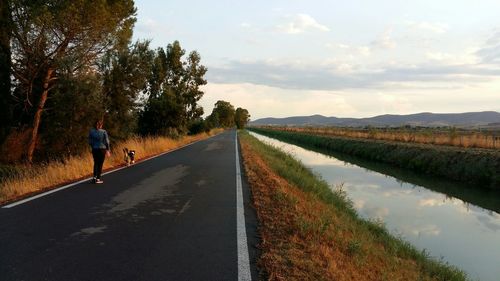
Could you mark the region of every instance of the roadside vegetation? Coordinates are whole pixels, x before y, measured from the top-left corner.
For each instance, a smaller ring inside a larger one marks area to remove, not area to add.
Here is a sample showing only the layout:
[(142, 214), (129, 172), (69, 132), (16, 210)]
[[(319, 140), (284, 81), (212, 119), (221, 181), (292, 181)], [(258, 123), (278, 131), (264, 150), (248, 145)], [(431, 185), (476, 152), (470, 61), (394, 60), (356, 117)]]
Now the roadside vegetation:
[[(0, 183), (0, 204), (17, 199), (35, 193), (60, 186), (73, 181), (90, 177), (92, 173), (93, 165), (92, 154), (88, 152), (78, 156), (72, 156), (59, 161), (54, 161), (44, 164), (33, 165), (29, 168), (21, 164), (0, 167), (6, 170)], [(104, 170), (107, 170), (125, 165), (123, 152), (123, 148), (133, 148), (136, 152), (137, 162), (196, 141), (204, 139), (221, 132), (224, 129), (215, 129), (210, 132), (181, 137), (177, 139), (165, 137), (135, 137), (118, 143), (113, 147), (111, 156), (107, 158), (104, 164)]]
[(441, 128), (415, 127), (375, 128), (376, 127), (358, 128), (336, 127), (282, 127), (270, 126), (273, 129), (292, 132), (309, 133), (317, 135), (380, 140), (413, 143), (454, 146), (468, 148), (477, 148), (500, 149), (500, 132), (497, 130), (468, 130), (451, 127)]
[(149, 41), (132, 41), (134, 25), (136, 21), (136, 8), (133, 0), (83, 0), (79, 1), (63, 0), (49, 3), (45, 1), (23, 1), (13, 0), (0, 2), (0, 107), (0, 183), (0, 201), (10, 200), (18, 196), (85, 176), (91, 171), (88, 140), (89, 130), (97, 120), (104, 121), (104, 128), (108, 133), (114, 153), (106, 162), (107, 168), (123, 163), (121, 149), (125, 147), (136, 150), (138, 157), (147, 157), (206, 136), (214, 129), (245, 125), (249, 116), (247, 109), (237, 108), (223, 100), (217, 101), (209, 117), (203, 118), (205, 112), (198, 102), (205, 95), (201, 87), (207, 83), (205, 76), (208, 69), (202, 64), (201, 55), (195, 50), (188, 52), (182, 48), (179, 41), (174, 41), (165, 47), (151, 48)]
[(319, 135), (309, 132), (288, 131), (275, 129), (254, 127), (250, 130), (272, 137), (303, 146), (324, 149), (328, 151), (344, 153), (369, 160), (381, 162), (422, 173), (432, 174), (454, 180), (468, 182), (475, 184), (479, 187), (485, 187), (495, 189), (500, 189), (500, 151), (492, 149), (478, 149), (420, 144), (341, 137)]
[(340, 187), (333, 191), (327, 183), (319, 178), (291, 156), (278, 149), (262, 143), (244, 131), (239, 132), (244, 167), (252, 190), (253, 201), (260, 223), (261, 242), (260, 246), (262, 253), (258, 263), (269, 280), (441, 280), (467, 280), (465, 273), (454, 267), (429, 257), (425, 252), (420, 252), (402, 239), (392, 236), (380, 223), (363, 220), (357, 215), (350, 202)]

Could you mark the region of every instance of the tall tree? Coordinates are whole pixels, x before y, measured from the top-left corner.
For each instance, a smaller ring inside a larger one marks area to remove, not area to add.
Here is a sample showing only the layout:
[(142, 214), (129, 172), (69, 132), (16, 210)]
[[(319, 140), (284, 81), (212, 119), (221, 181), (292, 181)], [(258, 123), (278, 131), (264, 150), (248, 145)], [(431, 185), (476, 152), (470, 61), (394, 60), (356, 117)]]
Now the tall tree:
[(129, 47), (108, 52), (104, 57), (99, 67), (102, 79), (105, 112), (106, 127), (110, 135), (117, 139), (124, 139), (128, 137), (136, 131), (137, 123), (137, 118), (139, 107), (138, 100), (140, 93), (146, 89), (147, 76), (150, 70), (153, 56), (153, 52), (149, 47), (149, 42), (137, 42)]
[(235, 122), (238, 129), (243, 129), (250, 120), (250, 116), (248, 110), (240, 107), (238, 107), (235, 112)]
[(77, 154), (87, 147), (88, 140), (85, 137), (88, 133), (89, 126), (95, 122), (96, 118), (104, 115), (106, 98), (103, 94), (99, 75), (92, 73), (76, 75), (59, 75), (58, 82), (51, 91), (51, 97), (46, 104), (46, 109), (44, 113), (44, 121), (40, 126), (40, 146), (44, 148), (39, 150), (35, 156), (45, 159), (58, 159)]
[(13, 73), (18, 82), (18, 89), (17, 93), (28, 109), (32, 111), (31, 124), (32, 130), (26, 157), (28, 162), (32, 162), (34, 152), (38, 138), (38, 133), (45, 105), (51, 91), (58, 84), (58, 79), (63, 72), (68, 74), (93, 71), (96, 59), (106, 51), (118, 45), (126, 45), (132, 33), (135, 10), (133, 0), (117, 0), (113, 1), (103, 0), (50, 0), (42, 1), (20, 0), (12, 0), (11, 10), (12, 18), (12, 39)]
[(4, 138), (8, 133), (11, 126), (12, 115), (11, 78), (11, 70), (10, 72), (11, 62), (10, 44), (11, 28), (10, 13), (8, 0), (0, 0), (0, 74), (0, 144), (3, 142)]
[(201, 58), (197, 51), (193, 51), (188, 55), (187, 63), (184, 80), (185, 85), (184, 100), (185, 109), (188, 121), (192, 121), (197, 119), (203, 115), (203, 108), (198, 105), (198, 101), (200, 100), (204, 93), (204, 92), (200, 90), (200, 86), (204, 85), (208, 82), (203, 78), (207, 71), (206, 67), (200, 64)]
[(220, 100), (215, 103), (214, 108), (211, 115), (219, 117), (218, 118), (218, 120), (219, 126), (224, 127), (231, 127), (235, 125), (235, 110), (233, 105), (226, 101)]
[(139, 131), (143, 134), (186, 133), (192, 122), (198, 122), (204, 110), (199, 106), (198, 102), (204, 93), (199, 87), (206, 84), (204, 77), (207, 70), (206, 67), (200, 64), (201, 58), (199, 54), (195, 51), (191, 52), (186, 59), (182, 59), (186, 52), (180, 45), (179, 41), (175, 41), (168, 45), (166, 49), (160, 48), (156, 52), (147, 86), (146, 91), (148, 97), (143, 110), (140, 115), (139, 122)]

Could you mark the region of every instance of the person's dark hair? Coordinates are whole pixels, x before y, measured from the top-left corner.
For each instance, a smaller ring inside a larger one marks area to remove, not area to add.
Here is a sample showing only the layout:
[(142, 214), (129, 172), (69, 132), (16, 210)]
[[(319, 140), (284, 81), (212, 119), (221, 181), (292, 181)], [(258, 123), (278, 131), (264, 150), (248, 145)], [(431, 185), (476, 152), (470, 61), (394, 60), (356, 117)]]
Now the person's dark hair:
[(94, 127), (97, 129), (101, 129), (103, 126), (104, 121), (101, 119), (97, 120), (96, 120), (94, 124)]

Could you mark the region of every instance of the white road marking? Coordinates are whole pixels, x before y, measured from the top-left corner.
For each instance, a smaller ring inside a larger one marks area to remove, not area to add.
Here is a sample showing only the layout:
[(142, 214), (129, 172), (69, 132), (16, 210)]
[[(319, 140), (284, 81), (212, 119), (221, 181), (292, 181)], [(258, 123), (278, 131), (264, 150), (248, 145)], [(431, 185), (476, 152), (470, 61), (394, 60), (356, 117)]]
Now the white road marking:
[(236, 202), (237, 206), (237, 242), (238, 264), (238, 281), (252, 281), (251, 277), (249, 257), (247, 241), (245, 221), (243, 201), (242, 185), (241, 176), (239, 156), (238, 149), (238, 144), (237, 131), (235, 137), (236, 161), (236, 178), (237, 198)]
[[(48, 195), (68, 188), (86, 182), (90, 181), (91, 177), (84, 179), (79, 181), (42, 193), (24, 199), (4, 206), (1, 208), (11, 208), (28, 202)], [(126, 168), (130, 168), (131, 166), (139, 164), (153, 159), (175, 151), (182, 149), (188, 146), (192, 145), (201, 141), (207, 140), (219, 135), (218, 134), (205, 139), (199, 140), (177, 148), (172, 150), (167, 151), (157, 155), (149, 158), (138, 163), (136, 163), (130, 166), (126, 166), (114, 169), (104, 173), (101, 175), (106, 175)]]

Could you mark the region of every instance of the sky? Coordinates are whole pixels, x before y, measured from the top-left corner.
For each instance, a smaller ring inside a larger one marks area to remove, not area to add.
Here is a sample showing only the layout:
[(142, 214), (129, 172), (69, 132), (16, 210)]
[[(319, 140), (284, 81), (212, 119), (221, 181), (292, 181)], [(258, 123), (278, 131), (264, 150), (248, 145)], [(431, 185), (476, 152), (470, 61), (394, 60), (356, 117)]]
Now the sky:
[(164, 1), (136, 0), (137, 22), (134, 31), (134, 40), (151, 40), (151, 47), (165, 47), (177, 39), (187, 52), (196, 51), (200, 53), (202, 64), (209, 68), (206, 77), (208, 83), (203, 87), (204, 95), (200, 102), (206, 114), (210, 114), (216, 101), (223, 100), (231, 102), (234, 106), (248, 109), (252, 120), (267, 117), (281, 117), (317, 114), (340, 117), (368, 117), (384, 114), (407, 114), (423, 112), (450, 113), (477, 111), (500, 110), (500, 0), (429, 0), (410, 1), (388, 0), (266, 0), (243, 1), (239, 0), (215, 0), (211, 1), (175, 0)]

